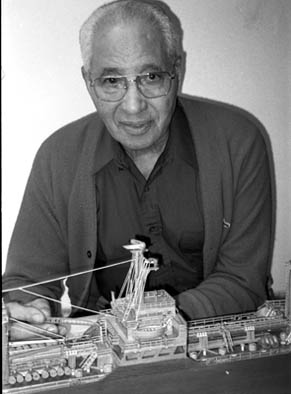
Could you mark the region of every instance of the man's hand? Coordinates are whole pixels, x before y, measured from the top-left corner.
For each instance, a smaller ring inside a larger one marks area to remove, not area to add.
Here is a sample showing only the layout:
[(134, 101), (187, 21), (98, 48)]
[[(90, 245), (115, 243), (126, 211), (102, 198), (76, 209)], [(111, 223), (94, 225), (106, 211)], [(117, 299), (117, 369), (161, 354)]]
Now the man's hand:
[[(6, 304), (7, 311), (10, 317), (30, 324), (36, 327), (55, 333), (65, 334), (65, 327), (59, 327), (59, 329), (56, 325), (49, 323), (45, 323), (46, 319), (51, 316), (51, 311), (50, 306), (48, 301), (42, 298), (37, 298), (30, 302), (25, 304), (21, 304), (16, 302), (10, 302)], [(10, 335), (12, 340), (27, 339), (31, 337), (35, 337), (35, 333), (33, 333), (33, 326), (31, 331), (26, 329), (20, 324), (15, 322), (11, 322), (10, 329)]]

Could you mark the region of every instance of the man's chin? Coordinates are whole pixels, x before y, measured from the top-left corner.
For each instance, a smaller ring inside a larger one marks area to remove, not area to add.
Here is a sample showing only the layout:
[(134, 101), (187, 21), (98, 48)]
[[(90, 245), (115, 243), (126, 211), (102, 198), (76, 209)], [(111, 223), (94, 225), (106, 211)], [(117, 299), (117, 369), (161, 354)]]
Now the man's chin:
[(139, 135), (129, 135), (127, 138), (119, 139), (119, 141), (121, 144), (126, 150), (141, 151), (150, 149), (153, 143), (152, 139), (146, 132), (145, 134)]
[(136, 152), (140, 152), (150, 150), (151, 144), (147, 143), (142, 143), (144, 142), (138, 143), (125, 143), (125, 144), (121, 142), (121, 143), (125, 150), (129, 152), (131, 151)]

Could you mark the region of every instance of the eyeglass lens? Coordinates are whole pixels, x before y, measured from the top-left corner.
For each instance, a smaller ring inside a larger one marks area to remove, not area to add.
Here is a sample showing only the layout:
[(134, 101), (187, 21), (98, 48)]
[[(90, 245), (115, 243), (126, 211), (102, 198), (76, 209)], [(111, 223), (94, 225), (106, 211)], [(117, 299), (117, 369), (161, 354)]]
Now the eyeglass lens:
[(174, 77), (166, 72), (155, 72), (137, 76), (133, 79), (129, 79), (124, 76), (113, 77), (115, 76), (97, 78), (94, 82), (93, 86), (95, 90), (96, 95), (102, 100), (111, 101), (117, 101), (122, 99), (125, 95), (127, 91), (129, 83), (135, 82), (139, 91), (147, 98), (154, 98), (166, 95), (168, 94), (171, 86), (171, 81)]

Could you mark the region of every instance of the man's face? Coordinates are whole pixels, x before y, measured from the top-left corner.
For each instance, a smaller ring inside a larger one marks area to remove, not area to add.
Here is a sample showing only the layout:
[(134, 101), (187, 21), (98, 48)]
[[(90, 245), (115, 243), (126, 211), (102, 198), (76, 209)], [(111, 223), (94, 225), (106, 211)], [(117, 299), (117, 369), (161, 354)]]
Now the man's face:
[[(112, 137), (119, 142), (128, 150), (145, 150), (153, 148), (155, 144), (163, 140), (168, 132), (168, 128), (175, 106), (178, 82), (176, 77), (172, 82), (171, 89), (167, 96), (156, 98), (146, 98), (139, 92), (135, 83), (129, 83), (128, 89), (124, 98), (117, 102), (106, 102), (99, 99), (87, 80), (87, 87), (98, 112)], [(97, 32), (93, 50), (93, 55), (90, 72), (92, 79), (103, 76), (128, 76), (133, 78), (138, 74), (143, 74), (153, 71), (162, 71), (175, 72), (174, 65), (168, 62), (161, 35), (157, 30), (142, 23), (134, 22), (130, 24), (121, 23), (113, 27), (101, 29)]]

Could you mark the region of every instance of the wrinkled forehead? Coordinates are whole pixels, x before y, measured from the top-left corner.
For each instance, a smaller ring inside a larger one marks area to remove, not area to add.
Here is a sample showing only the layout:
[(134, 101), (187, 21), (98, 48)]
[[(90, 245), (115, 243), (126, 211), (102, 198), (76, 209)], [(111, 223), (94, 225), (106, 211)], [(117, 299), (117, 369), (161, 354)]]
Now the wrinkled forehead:
[(106, 67), (118, 67), (126, 69), (140, 66), (144, 63), (152, 63), (161, 68), (166, 68), (169, 61), (167, 54), (166, 47), (161, 33), (157, 27), (144, 21), (138, 20), (127, 22), (122, 21), (115, 24), (103, 24), (96, 29), (93, 40), (91, 66), (92, 71)]

